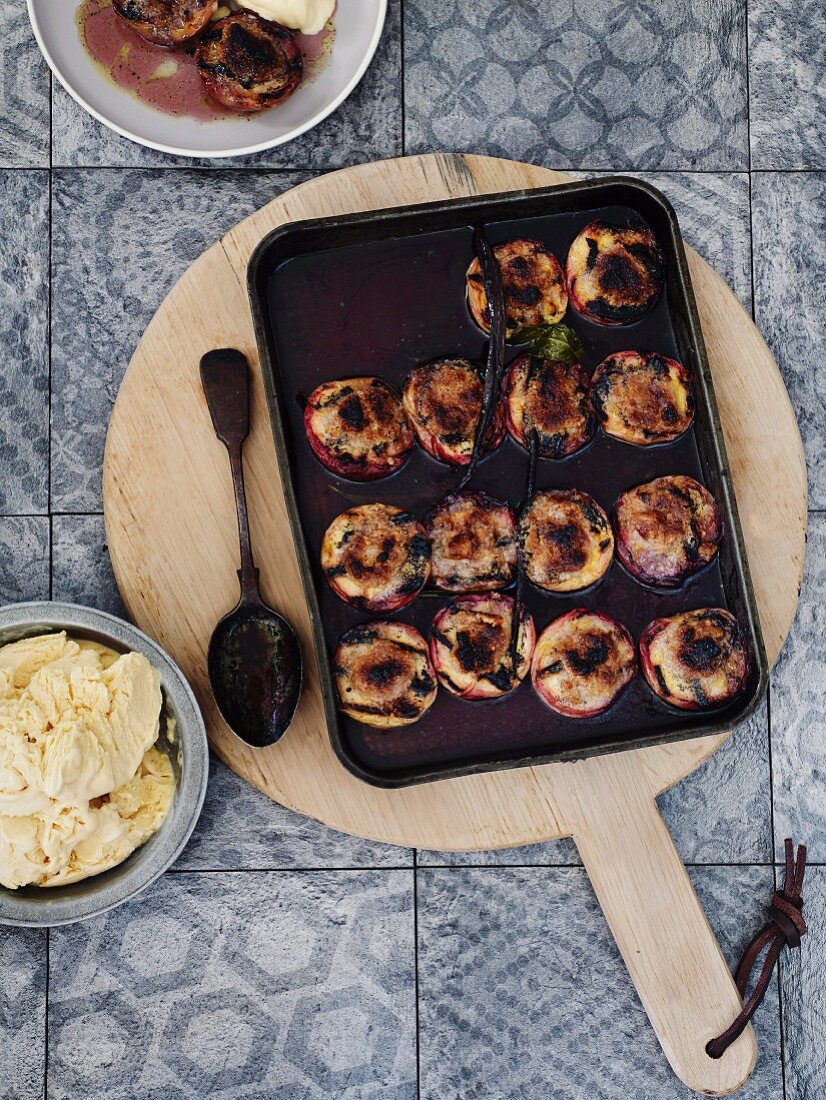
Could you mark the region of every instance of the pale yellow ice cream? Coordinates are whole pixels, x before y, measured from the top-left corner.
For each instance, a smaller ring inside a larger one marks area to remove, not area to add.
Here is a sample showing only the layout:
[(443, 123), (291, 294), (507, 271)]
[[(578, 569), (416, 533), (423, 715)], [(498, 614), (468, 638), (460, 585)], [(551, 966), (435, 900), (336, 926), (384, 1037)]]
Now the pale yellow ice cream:
[(255, 12), (264, 18), (281, 24), (281, 25), (311, 36), (321, 31), (332, 15), (335, 7), (335, 0), (238, 0), (239, 6)]
[(170, 759), (156, 748), (162, 702), (159, 675), (146, 658), (137, 653), (117, 654), (95, 643), (70, 639), (64, 632), (26, 639), (0, 648), (0, 884), (12, 889), (31, 883), (43, 886), (66, 884), (101, 872), (121, 862), (158, 829), (169, 809), (175, 789)]

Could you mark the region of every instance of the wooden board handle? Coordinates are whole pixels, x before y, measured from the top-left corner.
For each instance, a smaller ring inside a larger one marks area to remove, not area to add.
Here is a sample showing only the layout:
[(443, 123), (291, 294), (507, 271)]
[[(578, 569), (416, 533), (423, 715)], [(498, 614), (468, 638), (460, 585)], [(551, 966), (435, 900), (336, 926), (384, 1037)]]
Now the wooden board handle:
[(632, 781), (624, 789), (583, 776), (586, 783), (576, 782), (577, 792), (587, 804), (587, 813), (582, 812), (574, 838), (598, 899), (640, 997), (669, 1062), (679, 1078), (692, 1089), (710, 1095), (725, 1095), (739, 1088), (751, 1076), (758, 1048), (750, 1026), (719, 1060), (711, 1059), (705, 1052), (706, 1043), (732, 1023), (742, 1003), (728, 967), (667, 828), (649, 791)]

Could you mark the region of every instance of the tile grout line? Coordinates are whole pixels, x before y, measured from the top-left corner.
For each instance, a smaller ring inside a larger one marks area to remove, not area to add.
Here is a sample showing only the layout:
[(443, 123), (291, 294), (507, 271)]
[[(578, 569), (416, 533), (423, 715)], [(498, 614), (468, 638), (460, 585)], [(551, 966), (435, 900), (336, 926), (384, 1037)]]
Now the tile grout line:
[[(52, 320), (53, 301), (52, 280), (53, 248), (53, 206), (54, 202), (53, 179), (53, 90), (54, 76), (49, 68), (49, 153), (48, 176), (48, 217), (47, 268), (48, 289), (47, 302), (47, 362), (48, 382), (47, 405), (47, 495), (49, 551), (49, 599), (53, 599), (53, 546), (54, 548), (52, 509)], [(43, 1099), (48, 1100), (49, 1040), (50, 949), (51, 929), (46, 928), (46, 974), (44, 1008)]]
[[(243, 867), (181, 868), (171, 867), (167, 873), (173, 876), (243, 874), (289, 874), (364, 873), (430, 870), (464, 871), (531, 870), (556, 870), (585, 871), (582, 863), (528, 863), (464, 864), (430, 863), (422, 865), (417, 862), (414, 868), (410, 865), (387, 865), (375, 864), (358, 866), (350, 865)], [(694, 870), (757, 868), (775, 870), (783, 865), (778, 863), (748, 861), (739, 863), (735, 862), (703, 863), (685, 862), (684, 867)], [(807, 868), (826, 868), (826, 862), (807, 861)]]
[(420, 998), (419, 975), (419, 937), (418, 914), (418, 850), (413, 848), (413, 889), (414, 911), (414, 981), (415, 1003), (415, 1040), (416, 1062), (416, 1092), (417, 1100), (421, 1098), (421, 1063), (420, 1050), (421, 1046), (420, 1027)]
[(44, 1019), (44, 1046), (43, 1069), (43, 1100), (47, 1100), (48, 1094), (49, 1036), (49, 995), (50, 973), (50, 939), (51, 929), (46, 927), (46, 977)]

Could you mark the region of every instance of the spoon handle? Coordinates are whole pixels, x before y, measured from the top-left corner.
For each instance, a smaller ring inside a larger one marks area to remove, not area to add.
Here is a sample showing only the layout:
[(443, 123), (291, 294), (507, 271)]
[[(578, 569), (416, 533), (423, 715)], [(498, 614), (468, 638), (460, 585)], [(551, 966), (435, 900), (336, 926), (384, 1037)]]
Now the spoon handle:
[(260, 602), (258, 570), (255, 566), (252, 553), (243, 473), (242, 446), (249, 432), (249, 368), (245, 357), (238, 349), (227, 348), (210, 351), (203, 356), (200, 363), (201, 380), (216, 436), (225, 444), (229, 454), (235, 498), (239, 532), (241, 568), (238, 572), (242, 602)]

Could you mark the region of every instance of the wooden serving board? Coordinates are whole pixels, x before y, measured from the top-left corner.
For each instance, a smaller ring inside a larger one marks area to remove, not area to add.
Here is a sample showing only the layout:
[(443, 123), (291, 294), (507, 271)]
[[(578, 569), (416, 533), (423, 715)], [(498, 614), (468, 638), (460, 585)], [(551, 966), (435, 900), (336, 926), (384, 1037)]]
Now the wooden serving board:
[[(699, 765), (725, 741), (725, 735), (568, 763), (485, 774), (392, 791), (364, 785), (340, 766), (329, 745), (304, 596), (280, 484), (246, 293), (246, 266), (252, 250), (266, 232), (287, 221), (472, 195), (549, 186), (566, 178), (535, 166), (472, 156), (429, 155), (354, 167), (303, 183), (239, 224), (194, 263), (169, 293), (140, 342), (123, 382), (109, 426), (104, 467), (104, 507), (110, 553), (124, 602), (135, 621), (166, 648), (190, 679), (203, 707), (213, 747), (230, 767), (278, 802), (343, 831), (400, 845), (455, 850), (502, 848), (572, 835), (653, 1026), (676, 1073), (690, 1088), (722, 1095), (742, 1085), (755, 1065), (756, 1045), (751, 1028), (716, 1062), (705, 1055), (705, 1043), (731, 1022), (741, 1004), (733, 981), (655, 803), (655, 797)], [(805, 553), (806, 469), (795, 417), (772, 354), (728, 286), (690, 249), (689, 260), (718, 397), (769, 658), (774, 661), (795, 614)], [(237, 536), (227, 454), (213, 433), (198, 377), (201, 354), (217, 346), (238, 346), (255, 366), (251, 434), (244, 452), (253, 541), (265, 598), (294, 622), (306, 659), (306, 687), (293, 725), (282, 743), (264, 750), (251, 749), (228, 732), (215, 709), (206, 678), (206, 649), (214, 623), (237, 602)]]

